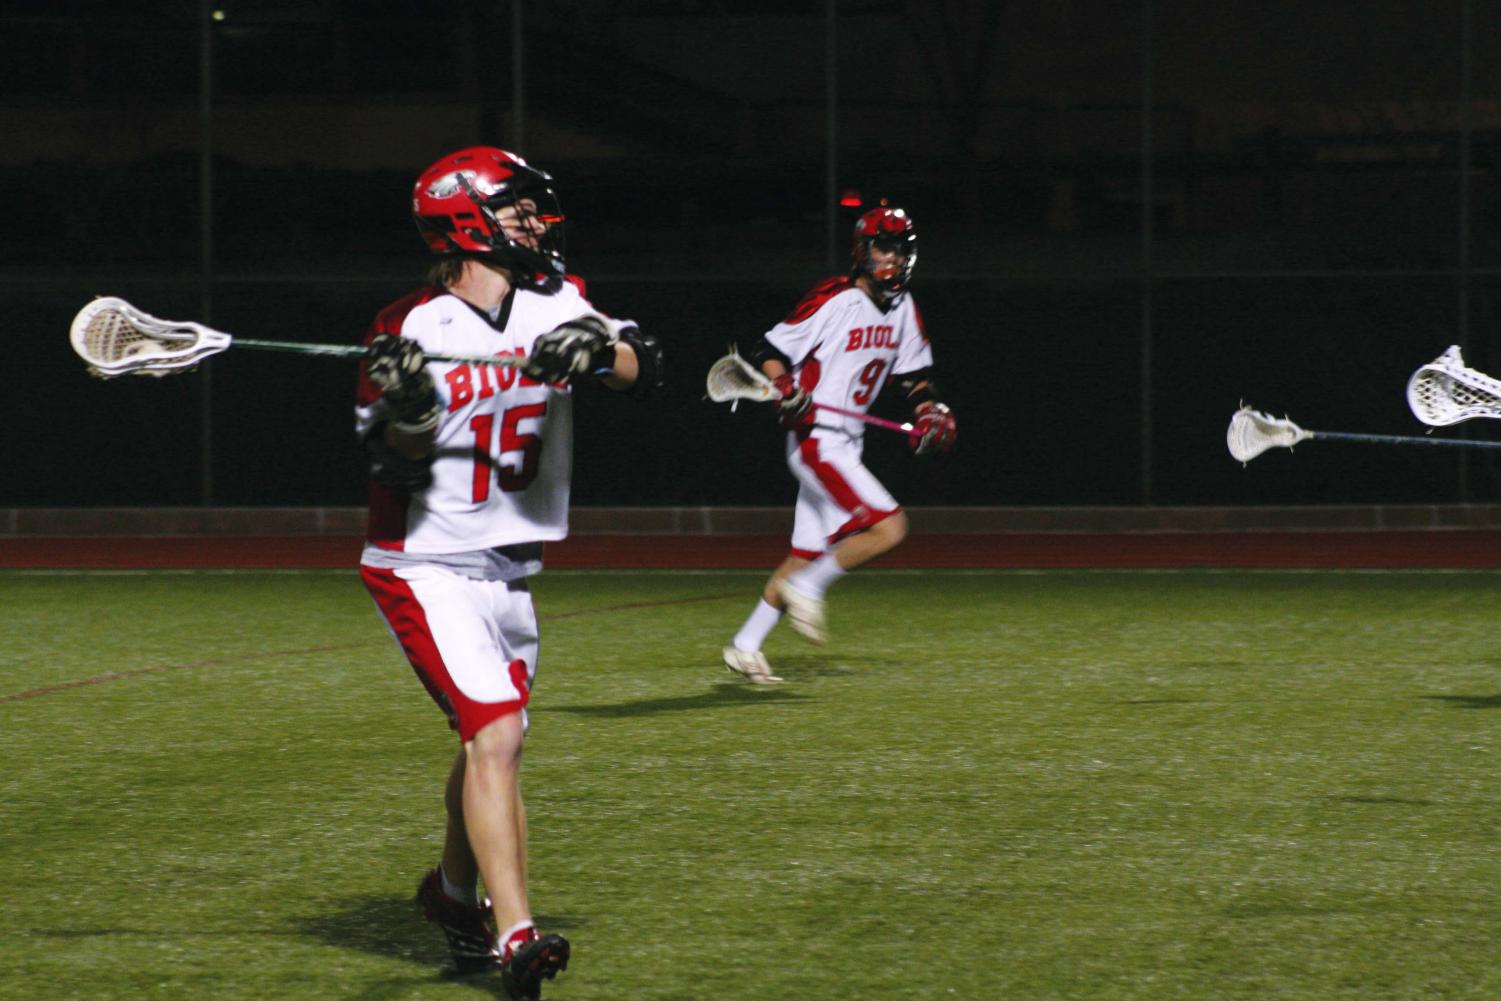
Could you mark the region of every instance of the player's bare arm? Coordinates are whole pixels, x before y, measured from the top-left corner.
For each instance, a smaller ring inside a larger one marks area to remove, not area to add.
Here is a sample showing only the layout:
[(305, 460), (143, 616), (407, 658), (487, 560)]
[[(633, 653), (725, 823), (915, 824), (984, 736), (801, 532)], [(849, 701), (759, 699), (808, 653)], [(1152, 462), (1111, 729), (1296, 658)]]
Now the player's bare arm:
[(777, 405), (780, 422), (789, 430), (812, 422), (812, 397), (793, 379), (791, 360), (764, 338), (756, 347), (753, 357), (761, 372), (771, 379), (782, 396)]
[(761, 365), (761, 371), (774, 382), (783, 376), (789, 374), (788, 368), (781, 360), (774, 358), (768, 358), (763, 361)]

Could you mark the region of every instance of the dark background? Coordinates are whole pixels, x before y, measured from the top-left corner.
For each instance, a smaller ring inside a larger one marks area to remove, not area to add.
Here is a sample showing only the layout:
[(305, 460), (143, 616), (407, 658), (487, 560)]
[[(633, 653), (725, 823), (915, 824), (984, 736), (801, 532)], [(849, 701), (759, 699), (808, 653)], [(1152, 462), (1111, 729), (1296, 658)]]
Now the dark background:
[[(200, 320), (248, 338), (356, 342), (376, 310), (416, 283), (427, 261), (407, 211), (412, 178), (439, 155), (476, 142), (513, 148), (558, 178), (569, 221), (569, 262), (602, 310), (640, 322), (668, 346), (668, 389), (646, 405), (589, 392), (581, 402), (574, 503), (601, 505), (788, 504), (794, 493), (773, 424), (752, 406), (733, 414), (702, 399), (704, 370), (732, 341), (748, 346), (821, 277), (845, 269), (853, 209), (836, 205), (841, 192), (907, 207), (919, 224), (922, 253), (914, 284), (962, 436), (947, 462), (913, 462), (896, 435), (868, 434), (869, 463), (907, 505), (1155, 505), (1493, 501), (1501, 472), (1491, 452), (1317, 443), (1268, 454), (1243, 470), (1224, 450), (1224, 425), (1242, 399), (1318, 430), (1423, 434), (1402, 396), (1410, 372), (1457, 342), (1472, 366), (1501, 375), (1496, 306), (1501, 287), (1501, 0), (1268, 0), (997, 0), (993, 2), (365, 2), (341, 1), (82, 3), (9, 1), (0, 15), (0, 302), (6, 322), (0, 391), (6, 422), (0, 506), (361, 504), (364, 472), (352, 438), (350, 363), (231, 350), (189, 376), (92, 381), (65, 342), (69, 319), (94, 294), (117, 294), (162, 317)], [(1437, 431), (1485, 438), (1489, 426)]]

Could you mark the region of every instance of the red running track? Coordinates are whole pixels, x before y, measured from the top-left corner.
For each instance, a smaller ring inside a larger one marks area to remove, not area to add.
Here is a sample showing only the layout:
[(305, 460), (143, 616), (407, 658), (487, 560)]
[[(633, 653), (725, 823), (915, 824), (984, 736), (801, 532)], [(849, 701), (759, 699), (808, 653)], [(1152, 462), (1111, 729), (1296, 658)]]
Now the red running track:
[[(1501, 568), (1501, 531), (1475, 530), (1359, 532), (917, 535), (872, 566), (887, 568), (1148, 568), (1171, 567), (1351, 568)], [(363, 542), (355, 536), (156, 537), (0, 537), (0, 569), (354, 568)], [(757, 535), (616, 535), (590, 534), (547, 545), (546, 564), (553, 569), (614, 568), (713, 568), (770, 569), (787, 553), (785, 537)]]

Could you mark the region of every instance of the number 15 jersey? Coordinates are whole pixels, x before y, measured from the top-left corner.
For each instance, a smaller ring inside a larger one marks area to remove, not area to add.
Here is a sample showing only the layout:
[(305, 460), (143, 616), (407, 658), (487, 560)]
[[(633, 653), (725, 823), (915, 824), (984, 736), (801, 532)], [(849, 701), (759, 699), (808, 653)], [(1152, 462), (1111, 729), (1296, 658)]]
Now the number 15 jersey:
[[(823, 282), (807, 294), (790, 315), (765, 335), (768, 342), (792, 361), (796, 382), (812, 396), (812, 402), (866, 413), (886, 382), (892, 377), (932, 366), (932, 355), (916, 305), (909, 293), (883, 311), (850, 277), (834, 277)], [(832, 436), (861, 440), (865, 425), (857, 419), (819, 411), (811, 435), (816, 438)]]
[[(541, 384), (508, 367), (428, 361), (442, 415), (437, 429), (431, 485), (411, 493), (371, 481), (368, 543), (382, 549), (418, 554), (455, 554), (566, 537), (572, 462), (572, 398), (568, 386)], [(381, 311), (369, 335), (384, 333), (411, 338), (428, 354), (525, 357), (538, 337), (565, 322), (596, 311), (571, 281), (552, 293), (521, 286), (505, 301), (495, 319), (456, 296), (433, 287), (412, 293)], [(381, 392), (362, 370), (357, 393), (356, 430), (363, 438), (389, 417)], [(610, 320), (616, 329), (628, 325)]]

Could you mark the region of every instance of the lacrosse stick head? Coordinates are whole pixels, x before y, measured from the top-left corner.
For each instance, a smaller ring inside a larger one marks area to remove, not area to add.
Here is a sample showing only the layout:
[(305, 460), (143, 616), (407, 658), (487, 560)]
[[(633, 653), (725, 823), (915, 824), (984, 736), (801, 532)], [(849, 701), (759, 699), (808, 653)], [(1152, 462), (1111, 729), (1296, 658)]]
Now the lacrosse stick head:
[(768, 402), (780, 399), (781, 395), (772, 381), (754, 368), (733, 349), (729, 354), (716, 361), (707, 374), (706, 387), (709, 398), (715, 402), (736, 402), (743, 400), (758, 402)]
[(85, 306), (74, 318), (70, 332), (70, 341), (75, 352), (85, 361), (91, 374), (101, 378), (110, 378), (127, 374), (162, 376), (190, 369), (207, 357), (227, 349), (231, 342), (230, 336), (195, 323), (166, 321), (152, 316), (115, 297), (100, 297)]
[(1232, 416), (1226, 435), (1227, 445), (1231, 455), (1237, 460), (1245, 464), (1270, 448), (1279, 447), (1290, 448), (1302, 441), (1312, 437), (1312, 433), (1306, 431), (1287, 418), (1278, 419), (1253, 409), (1245, 404)]
[(1475, 418), (1501, 419), (1501, 382), (1465, 365), (1459, 346), (1453, 345), (1434, 361), (1419, 368), (1410, 378), (1406, 392), (1409, 408), (1418, 419), (1428, 426), (1447, 426)]

